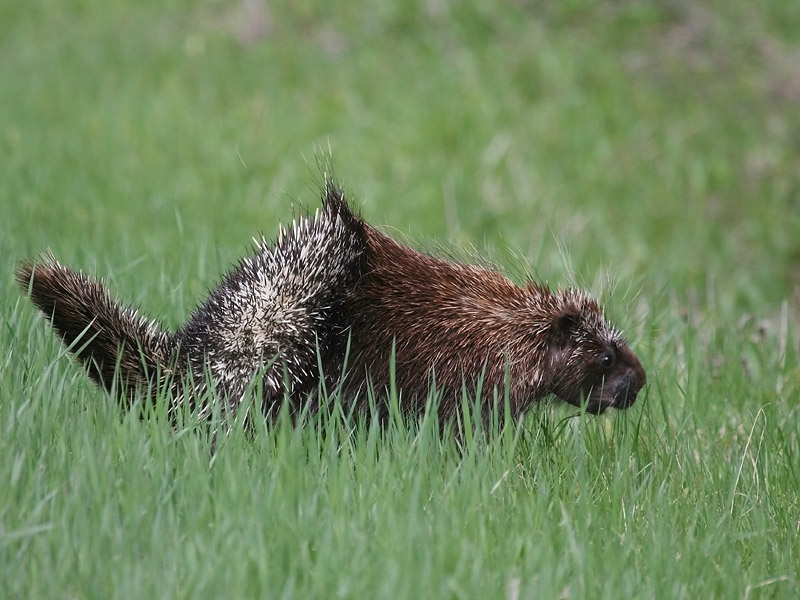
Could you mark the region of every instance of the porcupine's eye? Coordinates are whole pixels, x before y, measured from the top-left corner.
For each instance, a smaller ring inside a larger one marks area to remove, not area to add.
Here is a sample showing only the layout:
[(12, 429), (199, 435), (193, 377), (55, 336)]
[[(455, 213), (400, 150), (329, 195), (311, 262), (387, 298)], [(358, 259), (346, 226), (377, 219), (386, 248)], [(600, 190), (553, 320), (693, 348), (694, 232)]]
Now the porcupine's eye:
[(606, 350), (597, 357), (596, 362), (597, 366), (603, 369), (610, 369), (615, 365), (616, 361), (616, 357), (614, 352), (610, 350)]

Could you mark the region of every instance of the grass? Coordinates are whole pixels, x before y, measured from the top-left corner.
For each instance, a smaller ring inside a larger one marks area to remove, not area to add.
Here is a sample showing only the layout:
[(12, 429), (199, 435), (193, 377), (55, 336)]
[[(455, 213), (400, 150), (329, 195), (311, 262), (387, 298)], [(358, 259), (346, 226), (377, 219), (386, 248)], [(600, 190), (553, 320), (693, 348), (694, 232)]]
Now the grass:
[[(232, 0), (192, 3), (45, 1), (0, 5), (0, 271), (0, 458), (0, 591), (10, 598), (211, 597), (530, 598), (796, 598), (800, 592), (800, 451), (798, 290), (800, 286), (800, 126), (797, 49), (800, 13), (792, 2), (571, 2), (515, 3), (387, 2), (368, 10), (358, 3), (270, 2), (264, 36), (245, 40), (243, 5)], [(64, 263), (104, 276), (115, 293), (175, 327), (259, 231), (272, 236), (294, 207), (315, 205), (313, 153), (331, 147), (338, 174), (370, 219), (426, 248), (443, 239), (457, 252), (475, 246), (515, 275), (529, 270), (552, 285), (576, 283), (600, 295), (648, 369), (648, 386), (632, 410), (599, 418), (573, 417), (569, 408), (544, 404), (519, 426), (458, 441), (437, 435), (434, 423), (378, 429), (361, 418), (322, 415), (301, 428), (265, 424), (251, 435), (235, 429), (211, 457), (208, 439), (194, 430), (124, 413), (88, 382), (12, 282), (16, 262), (49, 246)]]

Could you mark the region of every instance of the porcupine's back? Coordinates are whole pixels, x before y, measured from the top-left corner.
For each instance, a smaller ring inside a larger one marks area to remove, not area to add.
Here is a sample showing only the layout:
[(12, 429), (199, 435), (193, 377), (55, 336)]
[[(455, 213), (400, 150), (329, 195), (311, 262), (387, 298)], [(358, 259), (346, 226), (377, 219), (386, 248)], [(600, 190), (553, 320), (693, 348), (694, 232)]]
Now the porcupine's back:
[(176, 335), (180, 363), (188, 363), (195, 381), (213, 380), (220, 395), (235, 408), (255, 381), (260, 385), (262, 410), (267, 414), (274, 413), (286, 399), (298, 404), (315, 399), (322, 365), (327, 378), (334, 382), (339, 375), (348, 340), (348, 324), (343, 317), (346, 295), (362, 275), (366, 238), (364, 221), (349, 208), (343, 192), (335, 183), (326, 179), (322, 207), (314, 216), (300, 217), (286, 230), (282, 229), (274, 245), (261, 239), (254, 254), (243, 259), (224, 278)]

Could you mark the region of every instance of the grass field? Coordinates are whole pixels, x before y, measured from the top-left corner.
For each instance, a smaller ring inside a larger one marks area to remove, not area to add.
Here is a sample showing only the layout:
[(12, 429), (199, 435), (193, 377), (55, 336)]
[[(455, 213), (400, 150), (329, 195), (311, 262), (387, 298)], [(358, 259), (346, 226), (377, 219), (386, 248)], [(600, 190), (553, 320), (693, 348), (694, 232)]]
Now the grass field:
[[(0, 3), (0, 495), (0, 595), (4, 598), (800, 598), (800, 58), (800, 4), (783, 0), (503, 2), (428, 0), (377, 3), (292, 1), (45, 1)], [(124, 412), (87, 380), (12, 281), (16, 261), (48, 247), (65, 263), (105, 277), (113, 292), (174, 328), (259, 232), (272, 237), (297, 207), (317, 203), (315, 154), (330, 148), (338, 175), (369, 219), (421, 247), (486, 254), (519, 279), (530, 273), (554, 286), (579, 285), (602, 297), (610, 316), (624, 329), (648, 371), (648, 385), (632, 409), (593, 419), (548, 402), (515, 427), (454, 443), (433, 425), (379, 427), (326, 414), (301, 428), (263, 423), (252, 436), (235, 429), (211, 455), (207, 437)]]

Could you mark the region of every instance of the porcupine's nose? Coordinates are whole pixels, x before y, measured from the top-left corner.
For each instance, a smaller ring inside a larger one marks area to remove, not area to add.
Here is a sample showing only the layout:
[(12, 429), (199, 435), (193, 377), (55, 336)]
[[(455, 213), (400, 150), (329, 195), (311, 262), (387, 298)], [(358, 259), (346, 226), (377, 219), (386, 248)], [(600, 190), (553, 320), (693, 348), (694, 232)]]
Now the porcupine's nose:
[(625, 409), (630, 407), (635, 401), (639, 392), (646, 383), (646, 374), (640, 362), (637, 357), (631, 353), (633, 359), (632, 364), (627, 375), (623, 381), (623, 386), (622, 393), (615, 403), (615, 407), (619, 409)]

